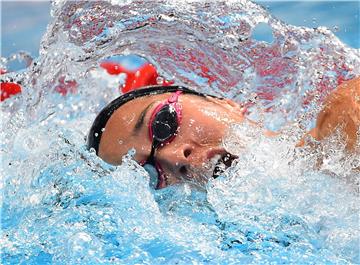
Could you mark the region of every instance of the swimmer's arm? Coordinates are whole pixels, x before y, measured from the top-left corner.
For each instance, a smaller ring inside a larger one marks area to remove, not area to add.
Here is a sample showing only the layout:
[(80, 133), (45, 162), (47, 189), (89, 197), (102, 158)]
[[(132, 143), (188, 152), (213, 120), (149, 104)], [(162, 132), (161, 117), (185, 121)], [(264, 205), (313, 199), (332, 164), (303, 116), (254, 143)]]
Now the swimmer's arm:
[[(342, 134), (347, 143), (346, 148), (351, 151), (355, 148), (358, 138), (357, 134), (360, 127), (360, 77), (358, 77), (349, 81), (345, 82), (331, 93), (326, 99), (325, 102), (324, 107), (317, 117), (315, 128), (310, 131), (307, 135), (310, 135), (314, 138), (319, 141), (329, 136), (340, 126)], [(305, 142), (303, 138), (297, 146), (303, 146)]]

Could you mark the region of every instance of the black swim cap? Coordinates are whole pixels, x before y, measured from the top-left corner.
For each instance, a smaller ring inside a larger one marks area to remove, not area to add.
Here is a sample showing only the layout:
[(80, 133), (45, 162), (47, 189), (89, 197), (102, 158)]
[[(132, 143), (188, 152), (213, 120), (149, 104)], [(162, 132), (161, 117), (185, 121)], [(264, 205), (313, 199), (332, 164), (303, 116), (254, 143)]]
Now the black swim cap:
[(124, 104), (134, 99), (141, 97), (160, 94), (172, 92), (181, 91), (186, 94), (191, 94), (203, 97), (209, 96), (214, 97), (216, 96), (201, 93), (181, 86), (150, 86), (129, 92), (120, 96), (111, 102), (98, 114), (93, 123), (88, 135), (87, 140), (87, 148), (96, 150), (95, 151), (97, 155), (103, 130), (105, 127), (107, 122), (115, 111)]

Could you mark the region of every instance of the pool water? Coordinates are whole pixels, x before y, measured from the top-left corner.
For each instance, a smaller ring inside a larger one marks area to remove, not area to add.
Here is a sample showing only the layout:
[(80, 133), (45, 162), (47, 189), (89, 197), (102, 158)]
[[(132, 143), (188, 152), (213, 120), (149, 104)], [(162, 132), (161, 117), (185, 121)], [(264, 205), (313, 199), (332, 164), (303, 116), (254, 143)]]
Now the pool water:
[[(274, 17), (259, 5), (249, 1), (235, 1), (202, 3), (198, 1), (150, 1), (144, 6), (141, 1), (53, 2), (50, 22), (41, 43), (40, 54), (26, 69), (1, 75), (1, 80), (20, 82), (24, 92), (1, 103), (2, 118), (1, 143), (1, 229), (1, 255), (3, 264), (214, 264), (304, 263), (349, 264), (359, 263), (359, 175), (360, 159), (355, 155), (346, 153), (337, 133), (322, 143), (313, 142), (315, 149), (294, 147), (302, 135), (313, 126), (315, 117), (325, 96), (342, 82), (360, 74), (360, 59), (358, 50), (344, 45), (328, 28), (320, 27), (315, 29), (288, 25)], [(111, 76), (98, 66), (103, 59), (129, 55), (141, 57), (155, 66), (163, 77), (196, 90), (230, 98), (247, 106), (249, 118), (265, 125), (254, 128), (250, 123), (234, 124), (222, 145), (240, 158), (220, 177), (201, 187), (186, 183), (159, 190), (149, 188), (149, 175), (132, 160), (132, 150), (124, 157), (121, 166), (108, 165), (85, 148), (85, 138), (95, 116), (105, 105), (120, 94), (118, 88), (124, 81), (124, 76)], [(270, 138), (263, 136), (264, 129), (281, 131), (281, 136)], [(259, 39), (255, 37), (257, 30), (270, 33), (269, 38)], [(2, 57), (1, 68), (12, 62)]]

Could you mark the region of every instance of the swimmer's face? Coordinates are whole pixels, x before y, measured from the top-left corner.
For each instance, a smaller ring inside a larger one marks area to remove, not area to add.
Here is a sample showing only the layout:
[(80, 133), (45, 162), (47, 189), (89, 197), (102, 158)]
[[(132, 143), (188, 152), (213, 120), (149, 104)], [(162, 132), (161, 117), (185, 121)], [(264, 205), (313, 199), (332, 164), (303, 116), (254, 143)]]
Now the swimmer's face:
[[(241, 107), (232, 101), (208, 97), (204, 97), (188, 94), (180, 94), (178, 101), (182, 108), (182, 118), (175, 138), (169, 143), (158, 148), (155, 153), (155, 160), (160, 164), (166, 179), (160, 184), (160, 188), (185, 180), (201, 182), (212, 176), (216, 162), (228, 153), (222, 146), (222, 140), (226, 135), (231, 124), (240, 122), (244, 119)], [(116, 110), (109, 119), (101, 138), (98, 155), (107, 162), (116, 165), (121, 163), (122, 157), (133, 147), (136, 151), (135, 158), (139, 163), (146, 160), (150, 154), (152, 142), (149, 136), (149, 121), (155, 108), (170, 97), (173, 93), (163, 93), (165, 94), (151, 95), (137, 98), (126, 103)]]

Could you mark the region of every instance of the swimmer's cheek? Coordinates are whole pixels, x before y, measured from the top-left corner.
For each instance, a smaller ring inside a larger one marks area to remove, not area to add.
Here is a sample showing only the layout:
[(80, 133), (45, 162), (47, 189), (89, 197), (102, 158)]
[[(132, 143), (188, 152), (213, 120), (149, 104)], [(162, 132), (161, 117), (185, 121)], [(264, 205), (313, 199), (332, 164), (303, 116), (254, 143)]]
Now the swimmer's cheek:
[(116, 166), (121, 164), (123, 154), (120, 153), (117, 149), (105, 144), (102, 142), (101, 142), (99, 147), (98, 156), (104, 161), (109, 164)]
[(121, 164), (121, 160), (117, 159), (113, 159), (118, 156), (116, 156), (109, 153), (106, 154), (101, 152), (102, 151), (99, 151), (98, 156), (104, 161), (109, 164), (114, 165), (114, 166), (119, 165)]

